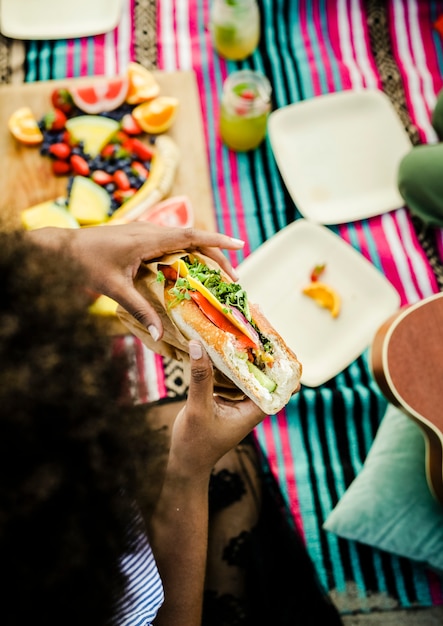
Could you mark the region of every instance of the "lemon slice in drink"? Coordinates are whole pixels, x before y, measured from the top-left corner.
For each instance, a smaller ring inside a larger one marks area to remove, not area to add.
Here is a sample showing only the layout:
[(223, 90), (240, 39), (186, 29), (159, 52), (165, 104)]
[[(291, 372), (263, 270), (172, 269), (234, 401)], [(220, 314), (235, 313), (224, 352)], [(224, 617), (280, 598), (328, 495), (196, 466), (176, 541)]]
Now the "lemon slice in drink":
[(320, 306), (330, 311), (332, 317), (336, 318), (339, 315), (341, 307), (341, 299), (338, 293), (328, 285), (318, 281), (313, 281), (302, 289), (303, 294), (304, 294), (311, 298)]

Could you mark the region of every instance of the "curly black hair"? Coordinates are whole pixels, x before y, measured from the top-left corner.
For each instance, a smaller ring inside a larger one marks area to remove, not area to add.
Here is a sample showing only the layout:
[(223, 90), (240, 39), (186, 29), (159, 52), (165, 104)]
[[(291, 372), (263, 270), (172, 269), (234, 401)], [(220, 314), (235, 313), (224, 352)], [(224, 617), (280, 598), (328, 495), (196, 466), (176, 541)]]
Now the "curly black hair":
[(83, 273), (67, 250), (55, 253), (30, 243), (23, 232), (0, 232), (0, 561), (3, 572), (1, 589), (0, 622), (6, 626), (21, 626), (37, 621), (48, 626), (102, 626), (112, 624), (115, 608), (124, 591), (125, 578), (120, 568), (120, 558), (132, 550), (141, 528), (133, 523), (134, 501), (141, 496), (148, 460), (161, 444), (159, 433), (149, 431), (143, 409), (131, 406), (124, 393), (124, 363), (112, 353), (112, 341), (88, 311), (90, 298), (83, 286)]

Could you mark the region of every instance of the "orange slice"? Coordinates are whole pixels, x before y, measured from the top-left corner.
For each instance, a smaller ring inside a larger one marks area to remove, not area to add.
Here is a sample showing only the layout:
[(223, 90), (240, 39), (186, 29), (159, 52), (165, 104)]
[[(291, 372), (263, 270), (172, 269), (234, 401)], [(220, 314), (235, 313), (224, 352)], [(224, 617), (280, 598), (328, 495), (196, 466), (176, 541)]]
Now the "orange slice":
[(43, 142), (43, 135), (33, 114), (29, 107), (21, 107), (11, 115), (8, 121), (8, 126), (11, 133), (17, 140), (26, 145), (37, 145)]
[(139, 104), (157, 97), (160, 92), (160, 87), (155, 78), (153, 73), (140, 64), (135, 62), (130, 62), (128, 66), (127, 72), (129, 83), (128, 91), (126, 97), (126, 101), (130, 104)]
[(341, 306), (341, 298), (337, 292), (329, 286), (324, 283), (317, 281), (310, 283), (302, 289), (303, 294), (304, 294), (311, 298), (320, 306), (330, 311), (332, 317), (336, 318), (339, 315)]
[(179, 102), (177, 98), (166, 96), (158, 96), (157, 98), (141, 104), (134, 108), (132, 114), (143, 130), (148, 133), (153, 134), (159, 134), (167, 131), (172, 125), (175, 119), (177, 113)]

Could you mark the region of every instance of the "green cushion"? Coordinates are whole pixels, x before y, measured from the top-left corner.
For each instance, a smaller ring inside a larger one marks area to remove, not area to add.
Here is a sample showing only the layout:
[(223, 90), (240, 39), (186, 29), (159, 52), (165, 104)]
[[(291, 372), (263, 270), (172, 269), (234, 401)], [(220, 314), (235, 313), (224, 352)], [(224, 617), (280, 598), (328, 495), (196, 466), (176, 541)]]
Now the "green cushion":
[(428, 487), (425, 472), (425, 441), (420, 427), (393, 405), (389, 405), (362, 469), (327, 518), (323, 526), (327, 530), (349, 540), (357, 541), (388, 552), (422, 562), (438, 570), (443, 570), (443, 506), (434, 499)]

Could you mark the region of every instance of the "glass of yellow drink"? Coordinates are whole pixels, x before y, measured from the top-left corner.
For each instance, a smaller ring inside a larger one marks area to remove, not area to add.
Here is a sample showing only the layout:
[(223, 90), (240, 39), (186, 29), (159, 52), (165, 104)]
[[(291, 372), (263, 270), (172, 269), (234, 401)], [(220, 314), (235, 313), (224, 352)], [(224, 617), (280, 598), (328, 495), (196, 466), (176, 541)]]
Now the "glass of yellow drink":
[(271, 97), (272, 89), (269, 81), (266, 76), (258, 72), (250, 70), (242, 70), (229, 75), (224, 83), (220, 112), (220, 137), (226, 146), (235, 151), (248, 151), (257, 147), (263, 140), (266, 135), (268, 117), (271, 106)]
[(260, 14), (256, 0), (212, 0), (210, 23), (210, 29), (214, 48), (219, 55), (229, 60), (241, 60), (251, 55), (257, 47), (260, 37)]

